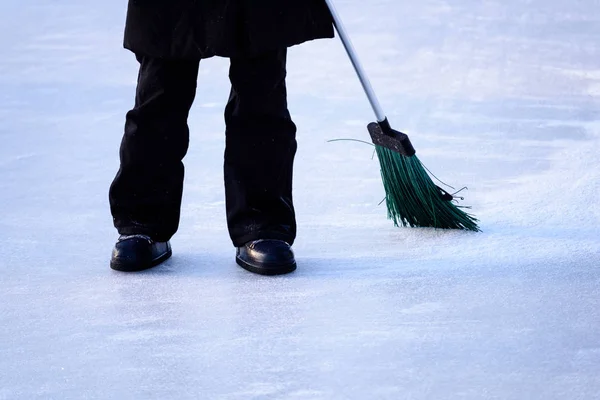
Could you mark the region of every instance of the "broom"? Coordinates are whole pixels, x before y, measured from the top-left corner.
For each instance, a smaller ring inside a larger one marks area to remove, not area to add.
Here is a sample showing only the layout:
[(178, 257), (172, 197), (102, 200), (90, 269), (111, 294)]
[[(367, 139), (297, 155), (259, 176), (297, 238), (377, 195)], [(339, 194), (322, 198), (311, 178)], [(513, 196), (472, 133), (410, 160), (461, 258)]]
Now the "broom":
[(375, 114), (377, 121), (368, 125), (368, 129), (380, 163), (382, 179), (386, 195), (385, 199), (388, 213), (388, 218), (394, 221), (395, 226), (430, 227), (448, 229), (460, 229), (472, 231), (479, 231), (478, 220), (464, 211), (453, 202), (457, 199), (453, 195), (434, 184), (427, 171), (415, 154), (415, 150), (407, 135), (391, 128), (390, 124), (359, 61), (351, 42), (345, 30), (342, 22), (331, 0), (325, 0), (333, 17), (334, 25), (346, 50)]

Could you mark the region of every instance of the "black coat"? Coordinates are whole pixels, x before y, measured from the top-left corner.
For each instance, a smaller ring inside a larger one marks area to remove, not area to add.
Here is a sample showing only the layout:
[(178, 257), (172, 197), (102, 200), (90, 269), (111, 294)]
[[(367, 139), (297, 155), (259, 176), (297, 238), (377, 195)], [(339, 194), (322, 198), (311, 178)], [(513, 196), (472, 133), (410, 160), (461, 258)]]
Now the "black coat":
[(226, 57), (245, 56), (302, 43), (309, 40), (333, 37), (334, 33), (331, 16), (324, 0), (129, 0), (124, 42), (125, 47), (136, 53), (157, 57), (196, 59), (212, 57), (216, 55)]

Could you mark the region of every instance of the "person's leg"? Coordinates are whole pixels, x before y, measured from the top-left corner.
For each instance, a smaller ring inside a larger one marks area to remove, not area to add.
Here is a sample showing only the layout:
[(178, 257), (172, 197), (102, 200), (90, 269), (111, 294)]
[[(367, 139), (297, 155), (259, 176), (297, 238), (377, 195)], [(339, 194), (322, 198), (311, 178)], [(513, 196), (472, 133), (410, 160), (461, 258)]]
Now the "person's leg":
[(182, 161), (187, 151), (189, 140), (188, 115), (195, 96), (199, 61), (158, 59), (138, 55), (140, 67), (134, 108), (127, 113), (125, 130), (120, 149), (120, 168), (110, 188), (109, 197), (114, 224), (120, 234), (125, 235), (140, 234), (147, 235), (156, 241), (167, 242), (178, 229), (184, 177), (184, 167)]
[(237, 250), (236, 261), (242, 267), (252, 272), (268, 275), (284, 274), (296, 270), (296, 263), (291, 248), (296, 236), (296, 223), (292, 197), (293, 162), (297, 147), (296, 138), (296, 127), (291, 118), (287, 107), (286, 78), (286, 48), (250, 58), (231, 58), (230, 78), (232, 85), (231, 95), (225, 113), (227, 129), (224, 172), (225, 176), (227, 219), (230, 236)]
[(111, 268), (121, 271), (139, 271), (156, 265), (170, 257), (171, 251), (169, 241), (178, 229), (184, 177), (184, 167), (182, 161), (187, 151), (189, 142), (188, 115), (195, 96), (199, 61), (171, 60), (137, 56), (140, 67), (134, 108), (126, 114), (125, 130), (120, 149), (120, 168), (110, 188), (109, 197), (114, 224), (121, 236), (115, 246), (111, 259)]
[(292, 182), (293, 162), (297, 147), (296, 138), (296, 127), (291, 118), (287, 107), (286, 76), (286, 48), (250, 58), (232, 58), (230, 67), (231, 95), (225, 111), (226, 127), (226, 144), (224, 169), (228, 228), (234, 246), (239, 247), (256, 239), (279, 239), (293, 245), (296, 234), (296, 224), (292, 196)]

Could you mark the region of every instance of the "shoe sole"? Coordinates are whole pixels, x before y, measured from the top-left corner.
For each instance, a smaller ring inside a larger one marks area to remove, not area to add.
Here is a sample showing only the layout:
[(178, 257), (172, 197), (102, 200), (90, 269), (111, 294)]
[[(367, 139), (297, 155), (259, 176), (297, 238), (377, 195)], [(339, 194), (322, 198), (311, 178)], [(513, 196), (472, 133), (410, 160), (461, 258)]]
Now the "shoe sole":
[(238, 257), (236, 257), (236, 263), (241, 267), (250, 272), (262, 275), (270, 276), (287, 274), (292, 272), (296, 270), (297, 266), (295, 262), (294, 263), (270, 268), (268, 267), (255, 265), (244, 261)]
[(111, 261), (110, 265), (111, 269), (122, 272), (137, 272), (149, 269), (158, 265), (170, 258), (172, 255), (172, 250), (170, 249), (165, 253), (161, 254), (160, 256), (153, 260), (152, 260), (150, 264), (144, 265), (134, 265), (125, 262)]

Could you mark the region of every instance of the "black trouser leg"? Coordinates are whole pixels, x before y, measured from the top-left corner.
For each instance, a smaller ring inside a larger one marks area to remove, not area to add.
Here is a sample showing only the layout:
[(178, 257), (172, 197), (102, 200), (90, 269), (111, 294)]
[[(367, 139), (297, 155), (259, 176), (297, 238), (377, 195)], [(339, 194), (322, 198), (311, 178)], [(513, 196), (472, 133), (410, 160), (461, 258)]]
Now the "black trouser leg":
[(140, 68), (134, 109), (127, 113), (125, 130), (120, 149), (120, 168), (110, 188), (109, 199), (115, 226), (121, 234), (147, 234), (159, 241), (167, 241), (178, 230), (184, 177), (184, 167), (182, 161), (187, 151), (189, 142), (188, 114), (195, 96), (199, 61), (169, 60), (138, 56)]
[(225, 179), (227, 217), (229, 232), (234, 245), (238, 247), (251, 240), (260, 239), (280, 239), (292, 244), (296, 235), (296, 224), (292, 196), (292, 182), (293, 162), (297, 147), (296, 138), (296, 127), (292, 121), (287, 106), (286, 79), (286, 48), (251, 58), (232, 58), (230, 67), (231, 95), (225, 112), (226, 126), (226, 144), (224, 169)]

